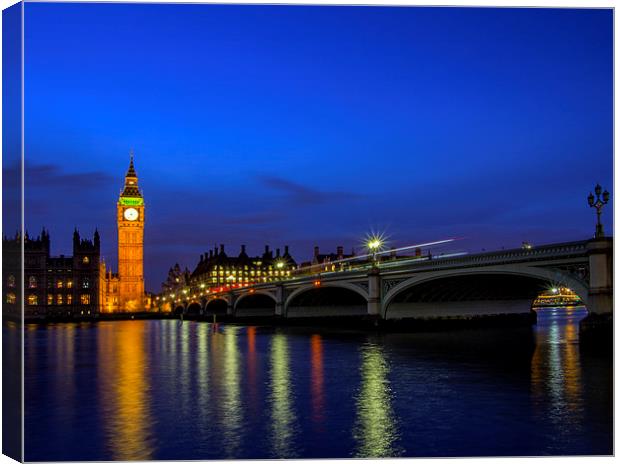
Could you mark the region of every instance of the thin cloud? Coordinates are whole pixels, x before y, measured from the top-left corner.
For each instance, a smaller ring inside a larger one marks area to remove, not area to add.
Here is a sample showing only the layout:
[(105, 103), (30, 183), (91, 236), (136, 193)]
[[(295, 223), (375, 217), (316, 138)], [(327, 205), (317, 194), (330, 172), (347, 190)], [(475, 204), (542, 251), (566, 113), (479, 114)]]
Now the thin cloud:
[(352, 199), (356, 199), (362, 197), (359, 194), (350, 192), (336, 191), (322, 191), (305, 186), (288, 180), (283, 178), (272, 176), (258, 176), (259, 181), (267, 187), (285, 194), (294, 202), (301, 204), (322, 204)]
[[(46, 164), (34, 165), (26, 162), (24, 174), (26, 186), (28, 188), (40, 188), (55, 187), (68, 188), (73, 190), (83, 188), (93, 189), (102, 186), (106, 185), (115, 180), (110, 174), (103, 171), (90, 171), (74, 173), (69, 173), (63, 170), (60, 166), (53, 164)], [(17, 179), (18, 166), (12, 166), (7, 174)]]

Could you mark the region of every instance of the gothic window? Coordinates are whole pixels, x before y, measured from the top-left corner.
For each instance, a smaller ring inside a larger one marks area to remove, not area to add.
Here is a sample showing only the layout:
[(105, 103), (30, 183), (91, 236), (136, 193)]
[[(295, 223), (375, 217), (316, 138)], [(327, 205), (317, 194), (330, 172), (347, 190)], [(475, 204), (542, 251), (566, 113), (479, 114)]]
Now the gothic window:
[(47, 303), (48, 305), (52, 305), (53, 303), (53, 296), (52, 294), (48, 294), (47, 297)]
[(16, 300), (16, 296), (15, 293), (9, 292), (6, 296), (6, 303), (11, 304), (15, 304)]
[(82, 260), (83, 264), (88, 264), (89, 262), (89, 258), (88, 256), (84, 256)]
[(56, 297), (56, 304), (58, 305), (62, 305), (63, 303), (63, 295), (61, 294), (57, 294)]
[(32, 294), (28, 295), (28, 304), (31, 305), (37, 305), (38, 303), (38, 296), (35, 294)]
[(68, 294), (66, 297), (66, 303), (69, 305), (73, 304), (72, 303), (72, 294)]
[(35, 276), (30, 276), (29, 279), (29, 288), (36, 288), (37, 286), (37, 280)]
[(72, 279), (68, 279), (66, 283), (66, 287), (70, 289), (71, 287), (72, 289), (72, 283), (73, 283)]
[(89, 279), (85, 277), (82, 281), (82, 288), (86, 289), (89, 288), (90, 284)]
[(14, 275), (9, 275), (7, 278), (7, 286), (11, 288), (14, 288), (15, 286), (15, 279)]
[(86, 305), (90, 304), (90, 294), (81, 294), (80, 297), (80, 302), (82, 305)]
[(62, 279), (58, 279), (56, 282), (56, 288), (63, 288), (63, 283)]

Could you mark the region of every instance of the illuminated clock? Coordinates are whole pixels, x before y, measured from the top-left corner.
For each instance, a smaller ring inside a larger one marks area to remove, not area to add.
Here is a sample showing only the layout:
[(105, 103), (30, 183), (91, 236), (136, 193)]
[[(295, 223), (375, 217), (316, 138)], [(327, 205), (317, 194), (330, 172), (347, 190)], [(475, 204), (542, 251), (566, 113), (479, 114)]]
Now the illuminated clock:
[(134, 208), (128, 208), (124, 210), (124, 218), (129, 221), (134, 221), (138, 218), (139, 214), (137, 210)]

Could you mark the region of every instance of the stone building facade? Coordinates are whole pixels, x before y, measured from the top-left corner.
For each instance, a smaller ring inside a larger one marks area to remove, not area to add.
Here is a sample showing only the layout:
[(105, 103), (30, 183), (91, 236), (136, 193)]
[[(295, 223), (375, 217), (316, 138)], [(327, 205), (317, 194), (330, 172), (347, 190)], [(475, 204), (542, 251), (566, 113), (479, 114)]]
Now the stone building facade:
[[(76, 228), (73, 235), (73, 256), (50, 256), (50, 234), (44, 228), (39, 236), (32, 238), (26, 232), (24, 240), (24, 316), (27, 320), (59, 317), (94, 316), (99, 312), (99, 297), (100, 241), (99, 232), (95, 232), (92, 240), (82, 239)], [(21, 258), (21, 237), (17, 235), (12, 238), (3, 237), (3, 277), (4, 313), (16, 316), (20, 314), (21, 272), (20, 268)]]

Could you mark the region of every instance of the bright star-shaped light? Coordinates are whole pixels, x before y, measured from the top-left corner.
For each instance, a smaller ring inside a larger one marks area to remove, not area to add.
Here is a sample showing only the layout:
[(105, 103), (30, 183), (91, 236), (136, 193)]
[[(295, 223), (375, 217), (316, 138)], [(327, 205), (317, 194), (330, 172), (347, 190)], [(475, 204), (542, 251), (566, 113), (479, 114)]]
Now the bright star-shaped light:
[(367, 236), (365, 242), (365, 246), (371, 253), (375, 253), (381, 251), (384, 247), (386, 240), (385, 234), (379, 234), (373, 233)]

